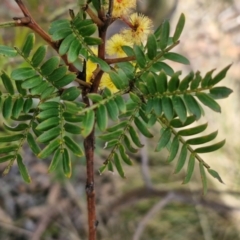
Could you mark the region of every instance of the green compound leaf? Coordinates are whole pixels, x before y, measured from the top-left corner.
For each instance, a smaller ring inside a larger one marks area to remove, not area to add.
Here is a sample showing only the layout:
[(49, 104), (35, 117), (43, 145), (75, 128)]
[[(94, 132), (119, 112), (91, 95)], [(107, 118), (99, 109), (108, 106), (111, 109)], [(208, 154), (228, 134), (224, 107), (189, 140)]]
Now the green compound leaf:
[(49, 167), (48, 170), (49, 173), (55, 170), (59, 162), (61, 162), (62, 154), (61, 150), (60, 148), (56, 150), (53, 157)]
[(28, 124), (24, 123), (19, 124), (15, 127), (11, 127), (7, 125), (4, 123), (3, 124), (5, 129), (12, 132), (20, 132), (26, 130), (29, 126)]
[(206, 73), (205, 77), (202, 79), (201, 83), (201, 87), (204, 88), (208, 87), (209, 82), (212, 78), (212, 73), (216, 70), (214, 69)]
[(203, 163), (204, 162), (199, 162), (199, 168), (202, 182), (203, 190), (203, 195), (206, 195), (207, 191), (207, 186), (208, 188), (207, 183), (207, 179), (205, 169)]
[(168, 87), (167, 77), (165, 73), (162, 70), (159, 75), (156, 78), (156, 83), (157, 91), (162, 94), (163, 93), (167, 91)]
[(33, 56), (31, 60), (32, 64), (33, 67), (35, 68), (39, 66), (42, 62), (44, 59), (46, 55), (47, 50), (47, 46), (40, 46), (36, 51)]
[(105, 106), (101, 104), (97, 109), (96, 112), (96, 118), (97, 124), (100, 130), (103, 131), (107, 128), (108, 123), (108, 119), (107, 110)]
[(108, 132), (114, 132), (125, 127), (128, 123), (128, 121), (126, 120), (124, 121), (122, 121), (118, 123), (117, 124), (112, 126), (107, 129)]
[(174, 74), (174, 70), (167, 64), (163, 62), (159, 61), (159, 62), (154, 63), (151, 68), (152, 71), (157, 72), (162, 71), (160, 70), (164, 71), (167, 75), (172, 76)]
[(97, 45), (103, 44), (102, 43), (102, 39), (100, 38), (94, 37), (90, 37), (86, 36), (85, 38), (84, 36), (84, 42), (90, 46)]
[(4, 153), (8, 153), (8, 154), (13, 151), (16, 151), (18, 149), (18, 145), (13, 145), (9, 146), (6, 146), (2, 148), (0, 148), (0, 154)]
[(138, 129), (144, 136), (148, 138), (152, 138), (153, 136), (149, 131), (147, 128), (147, 126), (143, 123), (145, 122), (143, 122), (137, 117), (135, 117), (134, 120), (134, 122)]
[(153, 73), (149, 72), (151, 73), (148, 73), (147, 77), (145, 81), (146, 81), (146, 85), (148, 90), (150, 94), (155, 94), (157, 92), (156, 81), (154, 76)]
[(117, 95), (114, 100), (116, 104), (117, 105), (119, 110), (121, 113), (125, 113), (126, 111), (126, 104), (122, 96)]
[(94, 102), (99, 102), (103, 100), (103, 99), (102, 95), (95, 93), (90, 93), (87, 95), (89, 99), (90, 99)]
[(41, 77), (37, 75), (36, 75), (32, 77), (27, 79), (22, 82), (21, 87), (24, 89), (30, 89), (40, 85), (43, 81), (42, 77)]
[(84, 155), (83, 151), (79, 145), (78, 143), (77, 143), (72, 139), (67, 136), (64, 136), (64, 142), (66, 145), (74, 154), (75, 155), (79, 157), (82, 157)]
[(156, 148), (155, 151), (158, 152), (164, 148), (169, 142), (171, 138), (171, 132), (170, 128), (165, 128), (167, 129), (163, 129), (163, 131), (161, 135)]
[(36, 75), (35, 69), (34, 71), (32, 68), (26, 67), (24, 68), (14, 69), (11, 74), (11, 78), (17, 81), (20, 80), (24, 80), (32, 77)]
[(149, 34), (147, 41), (147, 53), (148, 57), (150, 60), (154, 59), (157, 54), (157, 42), (156, 38), (154, 34)]
[(45, 120), (51, 118), (51, 117), (55, 117), (59, 115), (59, 109), (55, 108), (57, 109), (48, 109), (41, 112), (37, 115), (37, 118), (41, 120)]
[(73, 134), (80, 134), (82, 130), (83, 129), (79, 126), (73, 124), (67, 123), (65, 123), (64, 126), (65, 131)]
[(195, 155), (193, 154), (191, 154), (188, 162), (187, 173), (184, 179), (183, 184), (187, 184), (191, 179), (192, 175), (194, 171), (195, 163)]
[(136, 57), (137, 63), (138, 64), (140, 68), (144, 68), (146, 64), (146, 60), (145, 55), (140, 46), (136, 45), (134, 45), (134, 53)]
[(168, 152), (170, 152), (169, 156), (167, 160), (169, 162), (173, 161), (177, 154), (179, 147), (179, 141), (178, 136), (175, 136), (172, 142), (170, 147), (170, 151)]
[(125, 145), (130, 152), (135, 153), (138, 151), (137, 149), (133, 148), (131, 143), (129, 139), (125, 134), (123, 140)]
[(25, 114), (29, 112), (32, 107), (33, 103), (33, 99), (31, 98), (29, 98), (25, 100), (23, 107), (23, 111)]
[(190, 63), (188, 59), (181, 55), (173, 52), (169, 52), (164, 54), (164, 58), (175, 62), (181, 63), (187, 65), (191, 64)]
[(136, 103), (137, 103), (137, 104), (142, 102), (141, 99), (135, 94), (136, 93), (130, 92), (130, 94), (129, 94), (132, 101)]
[(97, 25), (95, 24), (88, 24), (88, 25), (78, 28), (78, 32), (79, 32), (81, 36), (86, 37), (86, 36), (90, 36), (95, 33), (97, 29)]
[(70, 28), (70, 24), (69, 20), (65, 19), (60, 19), (62, 20), (57, 20), (52, 22), (50, 26), (49, 31), (48, 31), (51, 36), (54, 32), (55, 32), (59, 30), (59, 29)]
[(177, 90), (179, 86), (180, 80), (179, 81), (179, 76), (181, 73), (182, 72), (177, 72), (173, 74), (168, 84), (168, 88), (169, 92), (173, 92)]
[(219, 112), (221, 112), (221, 108), (219, 104), (212, 98), (208, 95), (204, 93), (200, 92), (199, 92), (197, 93), (196, 94), (197, 98), (206, 106), (213, 110), (214, 111), (221, 113)]
[(173, 119), (174, 113), (172, 100), (169, 98), (164, 96), (162, 99), (162, 103), (163, 111), (165, 115), (165, 116), (170, 122)]
[(15, 82), (17, 90), (22, 96), (26, 96), (27, 95), (27, 91), (21, 87), (22, 81), (17, 81)]
[(152, 104), (153, 102), (153, 109), (156, 115), (157, 116), (161, 116), (162, 112), (162, 100), (159, 98), (154, 98)]
[(119, 114), (119, 110), (117, 105), (115, 101), (113, 100), (109, 100), (106, 104), (107, 109), (109, 117), (114, 121), (117, 121), (118, 119)]
[(47, 76), (51, 74), (58, 66), (60, 61), (60, 58), (57, 56), (55, 56), (49, 59), (42, 65), (40, 69), (42, 74), (42, 75)]
[(181, 128), (189, 125), (196, 121), (196, 120), (195, 116), (188, 116), (186, 121), (183, 123), (179, 120), (181, 119), (177, 119), (177, 118), (172, 120), (170, 123), (171, 126), (175, 128)]
[(48, 101), (48, 102), (41, 103), (38, 108), (41, 110), (47, 110), (51, 108), (58, 109), (59, 109), (60, 104), (59, 103), (59, 102), (52, 101)]
[(9, 119), (12, 113), (13, 104), (13, 100), (11, 96), (8, 96), (3, 103), (2, 112), (2, 114), (5, 119)]
[(67, 72), (68, 68), (65, 66), (61, 66), (56, 69), (47, 77), (48, 81), (53, 82), (53, 83), (56, 82), (65, 76)]
[(193, 90), (197, 89), (198, 88), (200, 83), (202, 80), (201, 74), (198, 70), (195, 75), (195, 77), (192, 81), (190, 85), (190, 89)]
[(199, 153), (207, 153), (215, 151), (221, 148), (225, 144), (225, 140), (222, 141), (217, 143), (209, 146), (198, 148), (194, 150), (194, 152)]
[(9, 76), (8, 76), (6, 72), (2, 71), (2, 73), (1, 78), (4, 86), (8, 93), (11, 93), (9, 94), (14, 95), (14, 89), (12, 81)]
[(103, 60), (95, 56), (89, 56), (89, 60), (90, 60), (94, 63), (98, 64), (101, 69), (105, 72), (110, 72), (111, 70), (110, 66)]
[(69, 47), (67, 56), (69, 64), (70, 63), (72, 63), (78, 58), (79, 54), (80, 51), (82, 47), (81, 44), (78, 39), (75, 38), (71, 43), (70, 47)]
[(71, 177), (72, 171), (71, 161), (69, 153), (67, 149), (65, 148), (64, 147), (63, 158), (62, 156), (63, 164), (63, 171), (65, 176), (69, 178)]
[(135, 129), (130, 125), (128, 128), (129, 132), (130, 135), (133, 142), (137, 147), (142, 148), (144, 146), (140, 141), (139, 137)]
[(180, 91), (184, 91), (188, 89), (189, 87), (189, 83), (193, 80), (194, 74), (195, 73), (191, 72), (185, 77), (184, 78), (180, 83), (179, 88)]
[(99, 171), (99, 173), (101, 176), (106, 169), (107, 167), (107, 164), (105, 164), (101, 166), (98, 171)]
[(16, 155), (6, 155), (8, 156), (0, 157), (0, 163), (2, 163), (10, 160), (14, 160), (15, 156)]
[(17, 56), (18, 53), (17, 52), (15, 48), (7, 46), (1, 45), (0, 46), (0, 55), (2, 55), (8, 57), (13, 57)]
[(60, 56), (61, 56), (67, 53), (72, 42), (76, 39), (74, 34), (71, 34), (69, 35), (62, 41), (60, 46), (59, 51)]
[(231, 66), (233, 64), (231, 64), (229, 65), (222, 70), (210, 81), (209, 82), (209, 86), (213, 86), (220, 82), (221, 80), (225, 78), (227, 72)]
[(211, 134), (195, 138), (191, 139), (189, 139), (185, 142), (188, 144), (193, 145), (203, 144), (208, 142), (216, 138), (216, 137), (218, 133), (218, 131), (216, 131), (212, 133)]
[(175, 173), (181, 172), (180, 171), (183, 167), (186, 161), (188, 149), (187, 151), (187, 146), (185, 143), (182, 147), (179, 157), (175, 170), (174, 174)]
[(34, 33), (30, 33), (27, 37), (27, 38), (23, 46), (22, 51), (23, 55), (25, 58), (29, 57), (30, 53), (32, 50), (34, 46), (35, 40), (35, 35)]
[(176, 27), (175, 31), (173, 35), (173, 42), (177, 42), (177, 41), (180, 37), (184, 27), (185, 23), (185, 16), (183, 13), (181, 14)]
[(121, 146), (120, 144), (119, 148), (119, 152), (122, 159), (126, 164), (131, 166), (132, 164), (133, 166), (132, 162), (129, 157), (126, 153), (125, 149), (122, 144)]
[(113, 132), (107, 133), (103, 134), (105, 135), (101, 135), (98, 137), (106, 141), (109, 141), (113, 139), (117, 139), (122, 133), (122, 130), (120, 129), (118, 130)]
[(91, 111), (88, 111), (85, 115), (83, 119), (82, 126), (83, 128), (81, 132), (82, 136), (85, 138), (91, 133), (94, 126), (95, 119), (95, 115), (94, 111), (90, 110)]
[(215, 98), (213, 99), (220, 99), (227, 98), (233, 91), (230, 89), (226, 87), (213, 87), (215, 88), (211, 88), (210, 91), (211, 96)]
[(30, 147), (32, 151), (35, 155), (38, 155), (39, 154), (41, 150), (37, 143), (36, 143), (35, 139), (31, 133), (28, 133), (27, 136), (27, 140), (28, 144)]
[(79, 88), (72, 86), (74, 87), (69, 87), (68, 89), (64, 90), (61, 96), (61, 99), (64, 100), (73, 101), (81, 94), (81, 90)]
[(60, 120), (59, 117), (51, 117), (53, 118), (49, 118), (41, 122), (36, 128), (37, 130), (41, 131), (45, 131), (57, 126), (60, 124)]
[(125, 178), (125, 175), (123, 170), (122, 167), (118, 154), (114, 153), (113, 160), (114, 158), (114, 163), (119, 174), (122, 178)]
[(200, 118), (202, 114), (201, 109), (198, 102), (196, 100), (191, 94), (184, 94), (184, 100), (187, 107), (190, 113), (191, 113), (195, 116), (196, 120), (200, 119)]
[(17, 119), (22, 111), (23, 109), (24, 101), (22, 97), (21, 97), (17, 99), (16, 100), (13, 106), (12, 113), (13, 118), (16, 118)]
[(173, 104), (173, 107), (176, 113), (179, 117), (180, 121), (185, 122), (187, 118), (187, 110), (185, 105), (181, 97), (179, 96), (173, 96), (172, 100)]
[(76, 75), (72, 73), (73, 74), (68, 74), (63, 77), (57, 81), (55, 82), (54, 83), (55, 86), (59, 88), (61, 88), (69, 84), (75, 80), (76, 79)]
[(207, 128), (208, 124), (206, 123), (195, 127), (194, 127), (182, 130), (181, 130), (177, 133), (181, 136), (189, 136), (197, 134), (202, 132)]
[(162, 50), (166, 48), (168, 43), (170, 30), (170, 26), (169, 21), (167, 21), (167, 20), (163, 22), (161, 32), (159, 46)]
[(67, 27), (68, 28), (63, 28), (58, 30), (54, 32), (52, 36), (52, 40), (56, 41), (66, 38), (70, 33), (71, 35), (72, 31), (71, 29)]
[(43, 93), (47, 88), (48, 90), (49, 84), (45, 81), (42, 82), (42, 83), (35, 87), (30, 90), (31, 94), (34, 95), (39, 95)]
[(60, 135), (61, 130), (58, 126), (56, 127), (55, 127), (41, 134), (37, 139), (37, 141), (43, 143), (48, 142), (54, 139)]
[(54, 140), (47, 145), (37, 156), (42, 159), (44, 159), (51, 155), (61, 144), (61, 140), (60, 139), (56, 139)]
[(214, 170), (210, 168), (207, 169), (209, 174), (213, 177), (217, 179), (219, 182), (224, 184), (224, 183), (221, 178), (219, 174)]
[(25, 182), (30, 183), (31, 181), (31, 179), (27, 170), (27, 169), (22, 160), (22, 158), (18, 153), (17, 156), (17, 162), (20, 173), (22, 177)]

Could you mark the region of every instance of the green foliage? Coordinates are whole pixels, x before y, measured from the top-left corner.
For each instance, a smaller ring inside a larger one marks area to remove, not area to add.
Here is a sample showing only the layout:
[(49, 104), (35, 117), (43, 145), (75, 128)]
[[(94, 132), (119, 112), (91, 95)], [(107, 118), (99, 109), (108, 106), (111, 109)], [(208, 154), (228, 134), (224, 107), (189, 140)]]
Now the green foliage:
[[(123, 51), (132, 59), (127, 62), (120, 62), (111, 66), (104, 60), (95, 55), (91, 46), (102, 44), (102, 39), (91, 36), (97, 31), (97, 26), (91, 19), (85, 19), (79, 15), (71, 20), (58, 20), (52, 23), (49, 30), (52, 40), (59, 43), (59, 56), (54, 56), (46, 60), (47, 50), (46, 46), (41, 46), (33, 53), (35, 37), (32, 33), (28, 35), (21, 49), (4, 46), (0, 46), (0, 54), (9, 57), (20, 56), (28, 65), (24, 67), (14, 69), (10, 74), (2, 70), (1, 77), (6, 93), (1, 93), (2, 107), (2, 114), (7, 124), (3, 124), (7, 134), (0, 137), (0, 162), (10, 161), (5, 173), (7, 173), (16, 158), (22, 177), (26, 182), (30, 182), (30, 178), (21, 156), (22, 145), (27, 142), (33, 152), (39, 158), (44, 159), (53, 156), (49, 169), (51, 173), (61, 161), (64, 176), (70, 177), (72, 169), (71, 164), (71, 154), (81, 158), (84, 154), (78, 138), (74, 139), (74, 135), (79, 135), (84, 139), (94, 131), (95, 123), (100, 132), (99, 138), (105, 142), (105, 147), (111, 150), (99, 171), (102, 173), (107, 169), (114, 172), (115, 168), (121, 177), (125, 177), (123, 164), (132, 165), (128, 152), (135, 153), (144, 146), (140, 140), (140, 133), (148, 138), (157, 137), (155, 152), (159, 152), (166, 147), (169, 151), (168, 162), (177, 161), (174, 173), (179, 173), (187, 165), (186, 175), (182, 183), (189, 183), (195, 168), (195, 162), (198, 161), (203, 187), (203, 193), (207, 192), (207, 184), (206, 171), (213, 177), (222, 182), (221, 177), (205, 163), (199, 154), (215, 151), (223, 146), (225, 141), (211, 143), (217, 136), (217, 131), (207, 134), (199, 135), (207, 129), (207, 123), (199, 125), (195, 122), (204, 116), (204, 106), (220, 114), (221, 108), (216, 100), (228, 97), (232, 91), (228, 88), (223, 86), (216, 86), (226, 75), (230, 65), (225, 68), (214, 76), (212, 76), (214, 70), (209, 71), (203, 78), (199, 72), (191, 72), (182, 79), (181, 72), (175, 72), (169, 65), (164, 62), (166, 59), (188, 65), (190, 61), (183, 56), (171, 51), (177, 44), (185, 24), (185, 18), (182, 14), (172, 37), (170, 37), (170, 25), (167, 20), (153, 33), (149, 35), (145, 45), (124, 46)], [(82, 68), (88, 60), (99, 65), (98, 69), (109, 74), (112, 82), (119, 91), (114, 93), (106, 87), (101, 91), (87, 93), (72, 83), (78, 80), (75, 72), (69, 72), (67, 63), (62, 63), (60, 58), (66, 54), (68, 64), (80, 61)], [(152, 125), (159, 125), (160, 132), (152, 134)], [(82, 95), (92, 102), (88, 106), (80, 100)], [(92, 1), (94, 8), (99, 9), (99, 1)], [(16, 126), (10, 126), (16, 122)]]

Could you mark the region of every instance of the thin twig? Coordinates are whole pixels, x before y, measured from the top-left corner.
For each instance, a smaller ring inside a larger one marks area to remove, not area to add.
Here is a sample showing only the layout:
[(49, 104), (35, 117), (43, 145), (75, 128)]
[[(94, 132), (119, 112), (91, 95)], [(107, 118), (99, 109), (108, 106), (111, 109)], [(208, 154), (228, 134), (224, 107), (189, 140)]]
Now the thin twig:
[(105, 61), (109, 64), (113, 64), (123, 62), (127, 62), (136, 60), (135, 56), (131, 56), (129, 57), (117, 58), (109, 59), (105, 59)]
[(142, 234), (143, 233), (145, 228), (148, 223), (154, 216), (155, 215), (167, 205), (174, 199), (174, 194), (172, 193), (168, 193), (167, 195), (152, 207), (142, 219), (138, 225), (138, 226), (134, 234), (133, 239), (134, 240), (140, 240), (140, 238)]
[(87, 12), (91, 19), (92, 19), (94, 23), (96, 23), (98, 27), (100, 27), (104, 26), (104, 22), (96, 15), (88, 5), (84, 6), (82, 9), (86, 12)]

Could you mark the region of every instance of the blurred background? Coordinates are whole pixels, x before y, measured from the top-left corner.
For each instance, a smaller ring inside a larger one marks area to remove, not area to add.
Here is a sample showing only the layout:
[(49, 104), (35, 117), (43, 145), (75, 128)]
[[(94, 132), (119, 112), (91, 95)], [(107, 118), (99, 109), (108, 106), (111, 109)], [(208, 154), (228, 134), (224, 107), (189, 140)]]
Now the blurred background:
[[(227, 142), (223, 148), (215, 153), (204, 155), (203, 159), (214, 169), (218, 171), (225, 184), (221, 184), (209, 176), (209, 190), (207, 196), (202, 197), (200, 176), (197, 169), (192, 181), (186, 185), (181, 185), (185, 172), (174, 176), (173, 172), (175, 163), (166, 164), (167, 152), (154, 153), (154, 146), (157, 139), (141, 139), (145, 146), (136, 156), (132, 156), (134, 167), (125, 166), (126, 179), (122, 180), (117, 174), (105, 173), (100, 176), (97, 170), (108, 154), (100, 142), (96, 150), (96, 184), (97, 214), (99, 222), (98, 231), (98, 239), (109, 240), (149, 240), (191, 240), (233, 240), (240, 239), (240, 122), (240, 100), (239, 94), (240, 88), (240, 1), (234, 0), (138, 0), (138, 11), (152, 17), (156, 27), (165, 19), (170, 19), (173, 31), (179, 16), (182, 12), (186, 15), (186, 26), (181, 37), (181, 43), (174, 51), (183, 54), (191, 61), (190, 67), (171, 63), (175, 70), (182, 70), (184, 74), (191, 70), (195, 71), (200, 70), (203, 74), (212, 69), (220, 70), (230, 63), (234, 63), (222, 84), (232, 88), (234, 92), (229, 98), (219, 102), (223, 110), (221, 115), (206, 111), (205, 121), (209, 122), (209, 131), (219, 130), (218, 141), (226, 138)], [(74, 173), (70, 180), (64, 178), (60, 170), (53, 174), (47, 174), (49, 161), (37, 160), (26, 145), (24, 156), (24, 161), (28, 167), (32, 178), (32, 183), (27, 185), (22, 180), (15, 165), (8, 175), (0, 178), (0, 240), (49, 240), (53, 239), (62, 240), (87, 240), (87, 214), (85, 196), (85, 164), (84, 159), (74, 159)], [(76, 0), (54, 0), (50, 1), (42, 0), (24, 1), (38, 22), (47, 30), (50, 21), (60, 18), (67, 17), (68, 9), (77, 9)], [(29, 30), (21, 28), (13, 29), (0, 29), (0, 44), (21, 46)], [(17, 6), (13, 0), (1, 0), (0, 15), (0, 22), (11, 21), (11, 17), (22, 16)], [(18, 59), (14, 62), (0, 57), (0, 67), (9, 70), (18, 64)], [(0, 164), (0, 173), (7, 165)], [(37, 45), (42, 44), (41, 39), (37, 39)]]

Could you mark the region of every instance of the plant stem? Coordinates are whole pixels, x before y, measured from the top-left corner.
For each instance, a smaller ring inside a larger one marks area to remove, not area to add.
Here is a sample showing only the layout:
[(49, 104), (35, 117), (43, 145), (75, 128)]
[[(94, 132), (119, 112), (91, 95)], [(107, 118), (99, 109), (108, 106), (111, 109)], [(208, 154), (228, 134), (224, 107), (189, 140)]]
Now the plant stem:
[[(93, 129), (89, 136), (87, 136), (84, 140), (84, 146), (86, 161), (86, 174), (87, 172), (86, 184), (85, 189), (87, 198), (88, 218), (88, 239), (91, 240), (95, 240), (96, 238), (96, 229), (98, 221), (96, 219), (95, 197), (94, 182), (94, 144), (95, 132), (95, 128), (93, 128)], [(88, 108), (90, 106), (90, 102), (87, 96), (88, 91), (84, 90), (83, 95), (83, 100), (85, 104), (86, 104)]]

